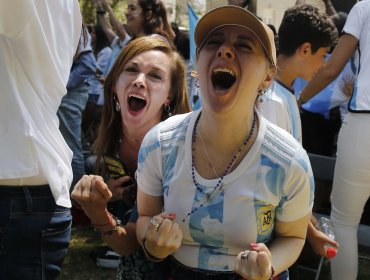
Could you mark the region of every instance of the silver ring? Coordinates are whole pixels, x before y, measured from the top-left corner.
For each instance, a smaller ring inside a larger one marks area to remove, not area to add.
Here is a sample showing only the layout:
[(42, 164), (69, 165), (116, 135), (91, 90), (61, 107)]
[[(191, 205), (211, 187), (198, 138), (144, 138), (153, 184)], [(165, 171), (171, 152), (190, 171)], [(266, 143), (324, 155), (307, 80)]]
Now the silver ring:
[(150, 224), (152, 225), (156, 228), (157, 232), (161, 224), (153, 217), (152, 219), (151, 217)]
[(251, 251), (246, 252), (246, 251), (241, 254), (241, 259), (247, 259), (248, 261), (248, 256), (250, 252)]

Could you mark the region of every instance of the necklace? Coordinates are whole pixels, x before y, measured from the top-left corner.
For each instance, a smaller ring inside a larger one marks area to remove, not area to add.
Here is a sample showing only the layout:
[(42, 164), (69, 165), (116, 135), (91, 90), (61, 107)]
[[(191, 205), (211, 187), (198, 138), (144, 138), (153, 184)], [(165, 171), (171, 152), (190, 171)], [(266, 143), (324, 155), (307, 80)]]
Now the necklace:
[(135, 139), (131, 138), (126, 135), (122, 135), (124, 136), (119, 139), (119, 143), (121, 144), (125, 141), (122, 140), (125, 139), (129, 141), (127, 142), (134, 143), (141, 143), (142, 141), (143, 140)]
[(214, 194), (218, 194), (216, 192), (217, 190), (220, 195), (224, 190), (223, 181), (224, 177), (230, 173), (237, 160), (244, 148), (249, 142), (253, 135), (256, 124), (256, 113), (254, 112), (252, 127), (243, 143), (240, 146), (236, 154), (232, 158), (230, 162), (227, 166), (223, 174), (219, 179), (213, 190), (209, 193), (204, 192), (202, 188), (199, 185), (195, 178), (195, 154), (196, 130), (201, 114), (199, 114), (194, 124), (192, 136), (192, 177), (194, 185), (198, 191), (206, 195), (205, 201), (204, 201), (197, 207), (196, 207), (186, 214), (186, 215), (182, 220), (184, 223), (188, 217), (194, 213), (204, 206), (208, 201), (210, 201)]
[(209, 155), (207, 151), (204, 143), (202, 137), (201, 133), (199, 131), (199, 134), (202, 146), (207, 158), (211, 168), (212, 168), (213, 172), (214, 172), (215, 178), (218, 178), (219, 177), (214, 167), (214, 165), (213, 165)]

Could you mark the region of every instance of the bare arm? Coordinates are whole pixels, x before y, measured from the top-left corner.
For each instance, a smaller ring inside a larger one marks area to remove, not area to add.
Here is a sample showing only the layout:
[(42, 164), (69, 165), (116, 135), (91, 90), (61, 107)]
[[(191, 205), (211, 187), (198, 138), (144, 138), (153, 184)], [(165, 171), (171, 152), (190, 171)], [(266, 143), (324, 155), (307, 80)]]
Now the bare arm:
[(332, 4), (331, 0), (321, 0), (324, 2), (325, 6), (325, 13), (329, 16), (335, 15), (337, 12), (333, 5)]
[(296, 0), (295, 6), (296, 5), (302, 5), (306, 3), (306, 1), (304, 0)]
[(104, 10), (102, 4), (100, 0), (94, 0), (94, 4), (97, 12), (97, 16), (98, 24), (101, 25), (101, 26), (109, 41), (111, 43), (116, 36), (115, 32), (111, 29), (111, 27), (106, 18), (104, 14)]
[(109, 3), (109, 0), (101, 0), (102, 5), (105, 11), (109, 14), (109, 18), (112, 25), (116, 33), (120, 40), (121, 41), (122, 41), (126, 38), (127, 34), (122, 24), (117, 18), (114, 13), (114, 12)]
[(274, 230), (276, 235), (268, 249), (264, 243), (250, 244), (251, 249), (238, 254), (236, 262), (236, 272), (244, 278), (249, 279), (270, 279), (273, 271), (272, 266), (274, 270), (274, 275), (278, 275), (292, 265), (297, 259), (300, 254), (304, 244), (307, 228), (311, 212), (304, 217), (294, 222), (284, 222), (276, 221)]
[(307, 231), (307, 228), (311, 214), (311, 212), (304, 217), (296, 221), (290, 222), (284, 222), (276, 221), (275, 226), (274, 232), (276, 237), (269, 248), (271, 252), (272, 258), (272, 264), (275, 269), (277, 275), (290, 266), (296, 261), (300, 254), (304, 245)]
[(125, 227), (118, 226), (115, 230), (111, 230), (116, 226), (116, 222), (112, 218), (107, 209), (107, 203), (111, 198), (112, 195), (104, 181), (100, 176), (88, 175), (90, 176), (85, 175), (76, 185), (73, 190), (71, 195), (73, 199), (81, 205), (84, 211), (98, 230), (102, 233), (103, 240), (114, 250), (121, 255), (128, 255), (138, 248), (138, 243), (136, 237), (135, 223), (128, 223)]
[(358, 39), (352, 35), (348, 34), (343, 34), (340, 38), (331, 56), (327, 62), (323, 67), (319, 69), (317, 73), (301, 92), (301, 99), (306, 102), (313, 97), (322, 90), (336, 78), (342, 70), (348, 61), (354, 53), (357, 47)]
[[(148, 253), (155, 258), (162, 259), (168, 256), (177, 250), (181, 245), (182, 237), (182, 233), (177, 223), (173, 221), (175, 218), (174, 214), (168, 213), (162, 213), (163, 203), (163, 198), (161, 197), (151, 196), (145, 193), (138, 187), (137, 201), (139, 216), (136, 231), (138, 241), (142, 246), (145, 240), (145, 247)], [(150, 221), (153, 219), (158, 222), (159, 226), (155, 227)]]

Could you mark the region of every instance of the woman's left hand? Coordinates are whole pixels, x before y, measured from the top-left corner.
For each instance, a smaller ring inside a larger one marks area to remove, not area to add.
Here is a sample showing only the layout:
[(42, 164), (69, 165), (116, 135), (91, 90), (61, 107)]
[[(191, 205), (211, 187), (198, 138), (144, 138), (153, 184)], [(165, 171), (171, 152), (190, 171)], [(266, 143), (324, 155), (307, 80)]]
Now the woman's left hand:
[(236, 260), (236, 272), (240, 275), (245, 279), (262, 280), (266, 280), (271, 278), (272, 272), (271, 258), (271, 254), (269, 250), (264, 243), (259, 243), (257, 244), (253, 243), (249, 245), (251, 249), (239, 253)]

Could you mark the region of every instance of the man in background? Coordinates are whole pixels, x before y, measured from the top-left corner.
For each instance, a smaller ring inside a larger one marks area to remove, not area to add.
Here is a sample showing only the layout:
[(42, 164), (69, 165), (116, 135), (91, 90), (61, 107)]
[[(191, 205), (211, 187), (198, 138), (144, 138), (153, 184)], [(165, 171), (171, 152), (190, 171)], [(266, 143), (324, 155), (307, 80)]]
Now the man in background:
[(0, 155), (0, 279), (55, 279), (58, 275), (69, 244), (71, 229), (70, 201), (69, 190), (72, 179), (71, 161), (72, 155), (59, 130), (56, 112), (63, 96), (66, 92), (66, 86), (72, 63), (80, 35), (82, 23), (78, 0), (16, 0), (12, 1), (0, 0), (0, 132), (1, 136)]

